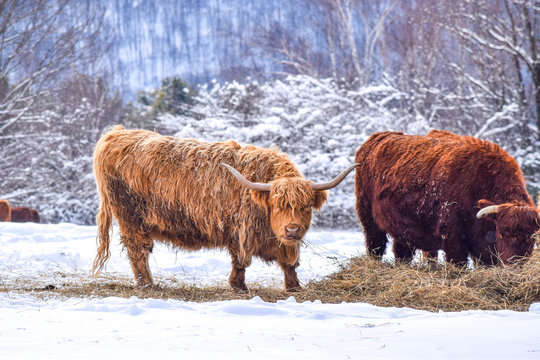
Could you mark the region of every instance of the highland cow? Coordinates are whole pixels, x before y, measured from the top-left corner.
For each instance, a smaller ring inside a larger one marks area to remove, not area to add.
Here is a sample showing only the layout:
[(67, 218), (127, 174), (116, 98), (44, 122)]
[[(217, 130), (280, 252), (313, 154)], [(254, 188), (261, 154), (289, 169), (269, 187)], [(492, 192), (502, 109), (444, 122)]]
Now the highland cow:
[(143, 130), (127, 130), (116, 125), (97, 142), (94, 155), (94, 171), (101, 205), (97, 218), (99, 246), (93, 269), (96, 274), (101, 270), (110, 256), (109, 245), (109, 233), (114, 217), (118, 222), (122, 243), (127, 250), (135, 278), (140, 286), (151, 286), (153, 281), (148, 262), (155, 240), (171, 244), (182, 249), (221, 248), (227, 249), (232, 259), (232, 270), (228, 282), (234, 289), (245, 290), (245, 268), (249, 266), (254, 255), (267, 262), (277, 262), (283, 271), (285, 288), (291, 290), (300, 287), (296, 272), (302, 239), (310, 225), (313, 209), (320, 209), (327, 198), (327, 190), (337, 186), (355, 165), (351, 166), (329, 183), (317, 184), (303, 178), (293, 163), (283, 153), (250, 145), (241, 146), (234, 141), (218, 142), (204, 142), (191, 139), (178, 139)]
[(468, 255), (485, 264), (508, 263), (531, 254), (539, 227), (539, 214), (526, 190), (523, 175), (516, 161), (496, 144), (470, 137), (435, 130), (424, 136), (414, 136), (396, 132), (385, 132), (373, 134), (356, 152), (356, 162), (360, 163), (356, 171), (356, 211), (364, 230), (368, 254), (382, 256), (386, 250), (387, 234), (393, 238), (393, 250), (397, 259), (410, 260), (416, 250), (422, 250), (433, 256), (441, 249), (445, 251), (447, 261), (462, 264), (466, 263)]
[(39, 223), (40, 221), (40, 217), (38, 211), (34, 209), (27, 207), (14, 207), (12, 208), (11, 209), (11, 221), (14, 222), (32, 222)]
[(0, 200), (0, 221), (5, 222), (10, 222), (11, 220), (11, 208), (9, 202), (6, 200)]

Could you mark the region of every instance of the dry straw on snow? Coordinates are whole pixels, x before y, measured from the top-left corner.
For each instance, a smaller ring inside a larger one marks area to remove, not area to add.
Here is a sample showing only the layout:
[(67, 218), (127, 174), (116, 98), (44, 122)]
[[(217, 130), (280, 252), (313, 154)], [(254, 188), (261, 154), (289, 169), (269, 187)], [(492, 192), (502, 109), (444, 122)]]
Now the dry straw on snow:
[(302, 290), (293, 293), (284, 291), (278, 288), (267, 288), (257, 284), (247, 284), (250, 290), (245, 293), (234, 292), (229, 286), (199, 287), (180, 283), (175, 279), (160, 279), (159, 284), (150, 289), (142, 289), (134, 285), (132, 278), (120, 277), (110, 274), (96, 281), (79, 274), (84, 279), (66, 277), (61, 285), (38, 284), (35, 282), (5, 283), (0, 286), (0, 292), (31, 292), (38, 296), (91, 297), (105, 297), (110, 296), (173, 299), (198, 302), (238, 299), (250, 299), (255, 296), (271, 302), (294, 296), (298, 302), (320, 300), (327, 303), (356, 302), (365, 302), (380, 306), (408, 307), (432, 311), (457, 311), (473, 309), (506, 309), (526, 311), (532, 303), (540, 302), (540, 250), (536, 249), (530, 258), (518, 265), (504, 268), (477, 266), (475, 270), (457, 267), (450, 264), (440, 265), (433, 260), (417, 265), (401, 263), (394, 264), (386, 263), (367, 257), (354, 258), (339, 271), (323, 280), (306, 284)]

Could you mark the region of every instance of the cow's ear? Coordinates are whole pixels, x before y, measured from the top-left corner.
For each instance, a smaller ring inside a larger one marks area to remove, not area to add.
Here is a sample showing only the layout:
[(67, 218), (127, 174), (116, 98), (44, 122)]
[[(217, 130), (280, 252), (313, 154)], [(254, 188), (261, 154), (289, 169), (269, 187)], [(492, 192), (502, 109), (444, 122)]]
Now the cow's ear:
[(485, 199), (482, 199), (478, 201), (478, 207), (481, 209), (486, 207), (489, 206), (495, 205), (496, 204), (492, 202)]
[(253, 200), (257, 205), (263, 209), (267, 210), (269, 206), (268, 202), (269, 196), (269, 192), (263, 191), (250, 190), (251, 196)]
[(327, 198), (327, 191), (315, 191), (314, 197), (314, 201), (313, 208), (316, 210), (320, 210), (323, 204), (326, 202)]
[[(492, 206), (495, 207), (495, 205), (493, 202), (483, 199), (482, 199), (478, 201), (478, 206), (480, 210), (475, 217), (480, 218), (490, 221), (494, 221), (495, 219), (494, 215), (498, 212), (496, 211), (491, 211), (487, 208)], [(481, 209), (486, 209), (484, 210)]]

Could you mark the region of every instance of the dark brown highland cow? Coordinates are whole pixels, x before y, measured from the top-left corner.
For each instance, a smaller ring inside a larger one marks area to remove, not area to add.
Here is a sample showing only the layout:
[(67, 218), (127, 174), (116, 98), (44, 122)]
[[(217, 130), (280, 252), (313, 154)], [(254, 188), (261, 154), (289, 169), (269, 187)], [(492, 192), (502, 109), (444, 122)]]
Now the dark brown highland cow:
[(6, 200), (0, 200), (0, 221), (6, 222), (10, 222), (11, 220), (11, 208), (8, 201)]
[(32, 222), (39, 223), (40, 221), (40, 217), (38, 211), (34, 209), (27, 207), (14, 207), (12, 208), (11, 209), (11, 221), (14, 222)]
[(252, 257), (256, 256), (268, 262), (276, 261), (284, 271), (285, 289), (299, 288), (299, 283), (295, 269), (298, 265), (301, 240), (311, 224), (312, 208), (320, 209), (327, 197), (326, 190), (338, 185), (355, 166), (350, 167), (329, 183), (315, 184), (303, 178), (295, 166), (285, 155), (278, 152), (249, 145), (241, 146), (233, 141), (211, 143), (188, 139), (177, 139), (142, 130), (128, 130), (116, 125), (97, 142), (94, 157), (94, 171), (100, 199), (100, 209), (97, 217), (99, 246), (93, 272), (100, 272), (109, 257), (109, 232), (114, 218), (118, 220), (122, 243), (126, 247), (138, 285), (148, 286), (153, 283), (148, 260), (155, 239), (184, 249), (195, 250), (203, 248), (226, 248), (232, 257), (232, 271), (229, 278), (230, 285), (236, 289), (245, 290), (245, 268), (250, 265)]
[(376, 256), (382, 256), (386, 248), (387, 234), (393, 237), (393, 252), (398, 259), (411, 260), (415, 250), (423, 250), (434, 256), (439, 249), (445, 250), (447, 261), (461, 264), (465, 263), (468, 255), (484, 263), (495, 264), (500, 260), (503, 264), (531, 254), (534, 246), (534, 236), (539, 230), (539, 214), (526, 190), (523, 175), (516, 161), (496, 144), (470, 137), (434, 130), (424, 136), (414, 136), (396, 132), (383, 132), (372, 135), (356, 152), (356, 162), (360, 163), (356, 171), (356, 183), (357, 213), (364, 230), (368, 252)]

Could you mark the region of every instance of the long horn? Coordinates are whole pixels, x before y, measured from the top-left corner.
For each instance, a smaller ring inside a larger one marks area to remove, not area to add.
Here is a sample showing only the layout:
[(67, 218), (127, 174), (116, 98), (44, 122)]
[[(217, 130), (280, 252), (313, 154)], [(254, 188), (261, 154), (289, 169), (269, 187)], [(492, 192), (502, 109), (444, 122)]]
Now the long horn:
[(237, 179), (240, 184), (251, 190), (258, 191), (264, 191), (269, 192), (271, 188), (271, 185), (266, 183), (254, 183), (250, 181), (234, 168), (227, 164), (223, 163), (220, 164), (230, 171), (233, 176)]
[(312, 183), (312, 189), (315, 190), (319, 191), (326, 190), (336, 187), (355, 167), (361, 165), (358, 163), (354, 163), (356, 164), (353, 164), (348, 167), (343, 171), (335, 178), (329, 182), (325, 183)]
[(492, 205), (484, 208), (479, 211), (476, 216), (477, 216), (478, 220), (486, 215), (496, 213), (499, 211), (499, 205)]

